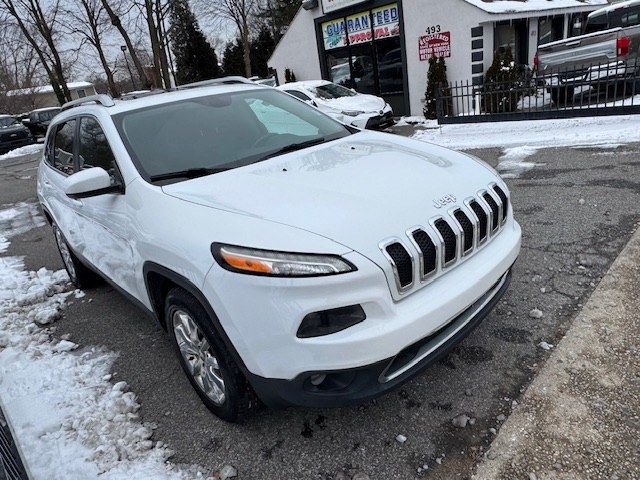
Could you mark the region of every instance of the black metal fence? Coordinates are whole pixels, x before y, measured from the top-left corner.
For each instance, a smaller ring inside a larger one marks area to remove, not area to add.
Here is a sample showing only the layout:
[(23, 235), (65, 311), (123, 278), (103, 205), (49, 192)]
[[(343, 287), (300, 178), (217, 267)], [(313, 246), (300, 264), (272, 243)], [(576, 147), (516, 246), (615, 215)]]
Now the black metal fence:
[(515, 74), (510, 69), (492, 81), (486, 81), (481, 85), (475, 85), (471, 82), (453, 82), (439, 86), (436, 90), (437, 116), (440, 124), (486, 122), (517, 120), (565, 118), (587, 116), (640, 113), (640, 59), (633, 61), (593, 64), (579, 68), (564, 68), (549, 70), (542, 73), (526, 72)]

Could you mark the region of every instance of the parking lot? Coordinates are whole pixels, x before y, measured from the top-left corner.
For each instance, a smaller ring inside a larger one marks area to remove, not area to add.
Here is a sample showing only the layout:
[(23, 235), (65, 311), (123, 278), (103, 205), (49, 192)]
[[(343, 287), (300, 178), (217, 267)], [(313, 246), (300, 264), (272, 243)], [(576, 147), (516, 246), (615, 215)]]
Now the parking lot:
[[(310, 478), (331, 479), (363, 473), (373, 478), (465, 478), (492, 438), (519, 395), (533, 377), (547, 353), (539, 343), (555, 344), (635, 229), (640, 215), (640, 143), (602, 148), (544, 148), (528, 159), (537, 165), (508, 180), (515, 213), (523, 228), (523, 249), (515, 267), (511, 288), (491, 315), (462, 344), (435, 366), (398, 390), (364, 406), (332, 410), (291, 409), (284, 411), (260, 410), (243, 425), (228, 425), (215, 418), (201, 403), (179, 367), (165, 332), (107, 285), (87, 292), (84, 298), (71, 300), (56, 328), (56, 335), (70, 334), (71, 340), (83, 346), (98, 345), (120, 353), (114, 369), (116, 381), (125, 380), (140, 399), (142, 419), (157, 425), (153, 439), (167, 443), (175, 452), (173, 462), (200, 465), (213, 471), (232, 464), (242, 479), (283, 478)], [(63, 267), (48, 226), (41, 226), (13, 238), (6, 255), (23, 255), (28, 269)], [(0, 205), (35, 201), (35, 156), (7, 160), (0, 172)], [(500, 149), (471, 151), (495, 166), (503, 153)], [(451, 420), (463, 413), (473, 420), (463, 428), (454, 425)], [(408, 439), (402, 443), (395, 439), (400, 434)]]

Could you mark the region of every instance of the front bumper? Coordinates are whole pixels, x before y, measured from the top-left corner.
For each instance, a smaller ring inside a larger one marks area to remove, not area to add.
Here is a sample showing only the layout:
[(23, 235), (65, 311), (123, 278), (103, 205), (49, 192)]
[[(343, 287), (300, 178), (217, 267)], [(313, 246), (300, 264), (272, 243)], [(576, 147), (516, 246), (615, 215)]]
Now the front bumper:
[(30, 136), (16, 140), (8, 141), (2, 141), (0, 144), (0, 154), (6, 153), (14, 149), (18, 148), (35, 143), (35, 138), (30, 135)]
[[(316, 408), (348, 406), (361, 403), (384, 394), (415, 377), (461, 342), (491, 311), (507, 290), (511, 279), (511, 268), (497, 282), (469, 307), (436, 332), (410, 345), (394, 356), (367, 366), (345, 370), (302, 373), (292, 380), (271, 379), (250, 375), (249, 380), (257, 394), (265, 404), (273, 408), (281, 408), (289, 406), (300, 406)], [(314, 385), (311, 381), (312, 376), (325, 375), (325, 380), (319, 385)]]
[[(293, 381), (305, 373), (356, 369), (392, 358), (412, 344), (437, 332), (473, 304), (501, 279), (515, 261), (520, 251), (521, 228), (510, 216), (504, 227), (488, 244), (442, 276), (398, 301), (393, 298), (384, 272), (378, 265), (354, 251), (342, 255), (359, 269), (348, 274), (310, 278), (274, 278), (236, 274), (214, 265), (204, 281), (203, 293), (214, 309), (222, 327), (243, 362), (247, 375), (256, 378)], [(311, 338), (297, 338), (296, 333), (303, 318), (310, 313), (359, 304), (368, 317), (363, 322), (331, 335)]]
[(395, 122), (393, 116), (392, 108), (387, 104), (384, 109), (378, 112), (373, 112), (361, 114), (355, 117), (349, 117), (343, 114), (343, 121), (348, 124), (357, 128), (364, 129), (381, 129), (391, 127)]

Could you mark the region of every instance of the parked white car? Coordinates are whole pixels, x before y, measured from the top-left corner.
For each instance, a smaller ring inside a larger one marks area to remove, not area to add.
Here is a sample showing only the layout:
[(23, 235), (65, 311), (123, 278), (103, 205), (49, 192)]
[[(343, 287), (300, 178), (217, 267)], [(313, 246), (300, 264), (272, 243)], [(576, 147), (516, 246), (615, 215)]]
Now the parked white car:
[(227, 422), (241, 419), (255, 403), (255, 395), (272, 407), (291, 405), (324, 407), (354, 404), (381, 395), (418, 374), (467, 335), (488, 313), (506, 290), (520, 247), (521, 231), (510, 206), (508, 189), (496, 172), (474, 157), (403, 137), (351, 128), (275, 89), (228, 78), (213, 84), (116, 102), (105, 96), (88, 97), (67, 104), (51, 123), (38, 173), (37, 193), (73, 284), (85, 289), (101, 276), (167, 329), (183, 368), (205, 405)]
[(312, 105), (341, 122), (362, 129), (375, 129), (388, 127), (394, 125), (393, 111), (390, 105), (383, 99), (374, 95), (362, 94), (340, 85), (324, 80), (314, 80), (289, 83), (276, 87)]

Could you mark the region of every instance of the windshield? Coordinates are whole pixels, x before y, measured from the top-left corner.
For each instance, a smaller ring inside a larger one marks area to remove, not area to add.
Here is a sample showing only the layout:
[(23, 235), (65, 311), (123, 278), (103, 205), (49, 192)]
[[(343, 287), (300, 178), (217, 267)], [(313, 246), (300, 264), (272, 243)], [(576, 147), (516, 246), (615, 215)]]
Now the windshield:
[(49, 110), (38, 112), (37, 117), (40, 122), (45, 122), (50, 121), (53, 117), (59, 113), (60, 109), (57, 109), (53, 110)]
[(310, 106), (278, 90), (262, 88), (255, 90), (193, 98), (121, 113), (113, 118), (130, 154), (141, 174), (151, 180), (155, 177), (169, 178), (167, 174), (203, 169), (216, 171), (240, 167), (266, 159), (282, 151), (298, 149), (297, 144), (310, 145), (341, 138), (350, 134), (346, 127)]
[(10, 126), (19, 124), (18, 120), (12, 117), (0, 117), (0, 128), (4, 128)]
[(318, 97), (325, 99), (334, 99), (344, 97), (349, 97), (357, 95), (357, 93), (349, 89), (339, 85), (333, 83), (329, 83), (324, 85), (316, 86), (314, 89)]

